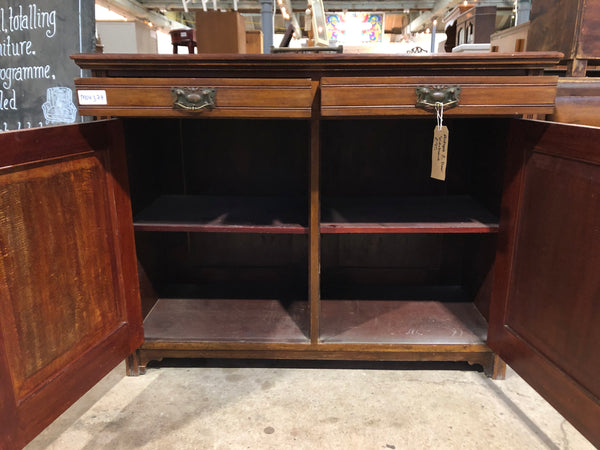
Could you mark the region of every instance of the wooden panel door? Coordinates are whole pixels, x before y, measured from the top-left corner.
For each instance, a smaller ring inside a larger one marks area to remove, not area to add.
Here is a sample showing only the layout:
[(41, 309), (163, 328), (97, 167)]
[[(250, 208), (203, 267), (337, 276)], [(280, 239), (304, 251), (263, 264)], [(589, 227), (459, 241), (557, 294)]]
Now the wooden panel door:
[(143, 337), (131, 214), (129, 203), (124, 146), (120, 121), (104, 121), (87, 124), (45, 128), (0, 134), (0, 448), (21, 448), (94, 384), (141, 344)]
[(600, 447), (600, 134), (599, 128), (552, 123), (517, 120), (513, 128), (503, 203), (488, 342), (492, 348), (594, 444)]

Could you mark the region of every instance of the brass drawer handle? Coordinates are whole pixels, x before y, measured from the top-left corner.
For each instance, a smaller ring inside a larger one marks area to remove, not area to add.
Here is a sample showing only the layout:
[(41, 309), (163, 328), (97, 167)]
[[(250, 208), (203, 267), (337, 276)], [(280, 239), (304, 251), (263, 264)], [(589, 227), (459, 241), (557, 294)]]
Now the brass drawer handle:
[(215, 108), (216, 88), (194, 87), (173, 87), (171, 90), (173, 102), (173, 108), (191, 111), (210, 110)]
[(430, 111), (435, 110), (436, 105), (442, 104), (445, 110), (458, 106), (459, 102), (459, 98), (461, 90), (460, 86), (455, 85), (453, 86), (422, 86), (416, 87), (416, 94), (417, 98), (416, 103), (416, 107)]

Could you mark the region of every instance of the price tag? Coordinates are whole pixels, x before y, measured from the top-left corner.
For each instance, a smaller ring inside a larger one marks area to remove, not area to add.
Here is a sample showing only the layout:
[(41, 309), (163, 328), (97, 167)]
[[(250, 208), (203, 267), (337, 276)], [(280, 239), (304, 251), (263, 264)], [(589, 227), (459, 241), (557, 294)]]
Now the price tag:
[(449, 131), (447, 127), (445, 126), (440, 127), (436, 126), (434, 132), (432, 151), (432, 162), (431, 177), (440, 180), (445, 180), (446, 176), (447, 155)]
[(78, 100), (80, 105), (107, 105), (107, 98), (105, 90), (78, 90)]
[(447, 154), (448, 150), (448, 142), (449, 132), (447, 127), (443, 125), (443, 115), (444, 105), (441, 103), (436, 103), (435, 107), (437, 118), (437, 124), (434, 130), (434, 133), (432, 149), (432, 162), (431, 177), (442, 181), (446, 179)]

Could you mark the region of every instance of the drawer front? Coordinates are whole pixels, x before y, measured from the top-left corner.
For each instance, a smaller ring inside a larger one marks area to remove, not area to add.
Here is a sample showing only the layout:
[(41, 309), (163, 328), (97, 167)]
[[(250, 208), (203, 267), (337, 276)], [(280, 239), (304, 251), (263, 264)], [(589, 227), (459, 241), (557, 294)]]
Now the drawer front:
[[(309, 79), (213, 79), (185, 78), (99, 78), (80, 78), (75, 81), (80, 115), (123, 117), (127, 116), (148, 117), (229, 117), (268, 118), (273, 117), (310, 118), (315, 89)], [(173, 89), (186, 92), (198, 92), (207, 89), (214, 90), (214, 105), (207, 105), (202, 101), (192, 105), (174, 99)]]
[(423, 86), (457, 86), (461, 87), (458, 106), (443, 112), (450, 116), (507, 115), (552, 114), (556, 92), (557, 77), (545, 76), (529, 76), (461, 77), (455, 76), (449, 77), (437, 76), (435, 77), (329, 77), (323, 78), (321, 86), (321, 103), (323, 116), (414, 116), (431, 115), (432, 111), (427, 111), (416, 107), (416, 88)]

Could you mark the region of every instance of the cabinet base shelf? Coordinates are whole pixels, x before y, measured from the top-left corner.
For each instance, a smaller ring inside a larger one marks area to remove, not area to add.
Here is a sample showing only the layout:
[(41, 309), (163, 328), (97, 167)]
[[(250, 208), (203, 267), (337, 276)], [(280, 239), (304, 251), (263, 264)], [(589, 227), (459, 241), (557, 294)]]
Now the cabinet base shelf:
[(468, 302), (353, 300), (322, 300), (321, 336), (319, 342), (311, 343), (308, 337), (308, 303), (301, 301), (284, 304), (276, 300), (218, 299), (160, 299), (144, 321), (145, 341), (139, 351), (144, 362), (166, 358), (213, 358), (347, 360), (412, 361), (466, 361), (487, 366), (492, 353), (485, 343), (486, 323), (473, 304)]
[(206, 342), (213, 343), (242, 342), (269, 344), (278, 343), (308, 343), (308, 305), (307, 301), (282, 302), (275, 300), (205, 299), (159, 299), (144, 321), (145, 344), (156, 342), (181, 343)]
[(319, 342), (310, 342), (308, 330), (309, 307), (307, 301), (283, 302), (277, 300), (221, 299), (159, 299), (145, 321), (145, 342), (131, 359), (134, 363), (128, 365), (132, 374), (144, 373), (147, 362), (171, 358), (319, 360), (358, 361), (431, 361), (464, 362), (481, 365), (488, 376), (501, 377), (502, 365), (485, 342), (487, 325), (473, 303), (462, 301), (415, 300), (411, 301), (361, 300), (321, 300), (321, 334)]
[(472, 302), (408, 301), (378, 300), (323, 300), (321, 304), (321, 342), (332, 344), (366, 344), (417, 345), (457, 345), (461, 346), (484, 345), (487, 337), (487, 323)]

